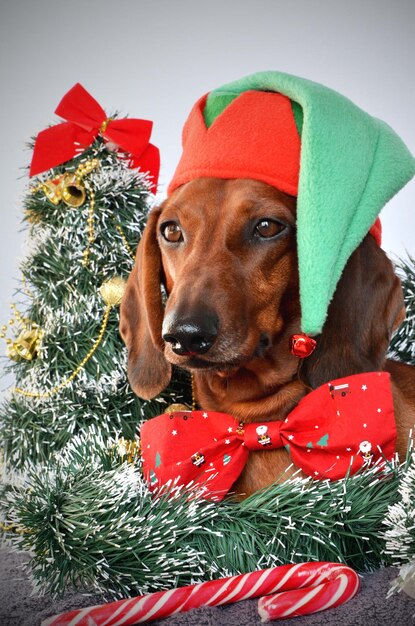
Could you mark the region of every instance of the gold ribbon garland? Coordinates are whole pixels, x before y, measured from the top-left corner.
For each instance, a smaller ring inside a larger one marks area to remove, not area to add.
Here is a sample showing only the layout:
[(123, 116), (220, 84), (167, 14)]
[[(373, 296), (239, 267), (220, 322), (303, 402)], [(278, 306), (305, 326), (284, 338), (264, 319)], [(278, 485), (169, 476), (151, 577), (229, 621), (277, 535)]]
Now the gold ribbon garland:
[(102, 284), (99, 291), (106, 305), (102, 323), (96, 340), (88, 353), (75, 369), (70, 376), (65, 379), (58, 385), (54, 387), (48, 392), (44, 393), (29, 391), (17, 387), (13, 390), (19, 394), (29, 397), (42, 398), (49, 398), (68, 385), (73, 381), (96, 351), (102, 340), (106, 329), (110, 312), (113, 307), (120, 304), (123, 295), (125, 290), (126, 281), (122, 277), (115, 276)]

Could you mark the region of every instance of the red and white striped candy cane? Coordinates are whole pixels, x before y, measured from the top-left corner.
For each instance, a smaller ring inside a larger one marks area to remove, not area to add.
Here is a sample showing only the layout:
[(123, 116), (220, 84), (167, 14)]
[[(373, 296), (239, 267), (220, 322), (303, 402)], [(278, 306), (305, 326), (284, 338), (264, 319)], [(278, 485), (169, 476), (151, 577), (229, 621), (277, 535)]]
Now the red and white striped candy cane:
[(260, 598), (258, 602), (258, 612), (263, 621), (306, 615), (338, 606), (352, 598), (357, 592), (360, 586), (360, 582), (357, 573), (348, 566), (329, 564), (333, 565), (332, 569), (324, 571), (318, 578), (296, 590), (289, 590)]
[(126, 626), (156, 620), (178, 613), (205, 606), (217, 606), (257, 597), (275, 595), (259, 600), (258, 612), (264, 621), (297, 615), (303, 615), (339, 605), (353, 597), (359, 589), (359, 578), (353, 570), (343, 565), (332, 563), (316, 562), (281, 566), (245, 574), (165, 591), (72, 611), (49, 618), (41, 626)]

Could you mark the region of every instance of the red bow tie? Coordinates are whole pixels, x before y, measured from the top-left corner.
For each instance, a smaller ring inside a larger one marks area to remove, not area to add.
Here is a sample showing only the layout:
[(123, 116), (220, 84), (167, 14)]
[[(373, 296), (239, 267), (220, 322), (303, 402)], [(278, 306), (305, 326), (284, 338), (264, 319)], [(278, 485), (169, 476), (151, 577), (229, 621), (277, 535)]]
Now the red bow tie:
[(231, 415), (209, 411), (186, 411), (160, 415), (143, 424), (141, 428), (141, 443), (144, 474), (152, 491), (172, 482), (177, 485), (200, 484), (208, 498), (219, 501), (225, 496), (242, 471), (251, 450), (266, 450), (285, 447), (295, 465), (308, 475), (318, 479), (341, 479), (348, 471), (352, 473), (381, 459), (391, 460), (395, 452), (396, 430), (389, 373), (372, 372), (350, 376), (323, 385), (303, 398), (294, 410), (283, 420), (242, 425)]
[(149, 143), (152, 127), (152, 121), (131, 118), (111, 120), (96, 100), (85, 90), (83, 86), (77, 83), (64, 96), (54, 112), (67, 121), (48, 128), (40, 132), (36, 138), (30, 170), (31, 177), (70, 160), (88, 148), (99, 134), (107, 140), (129, 154), (130, 167), (139, 167), (144, 172), (148, 171), (152, 178), (154, 193), (157, 186), (160, 161), (158, 148)]

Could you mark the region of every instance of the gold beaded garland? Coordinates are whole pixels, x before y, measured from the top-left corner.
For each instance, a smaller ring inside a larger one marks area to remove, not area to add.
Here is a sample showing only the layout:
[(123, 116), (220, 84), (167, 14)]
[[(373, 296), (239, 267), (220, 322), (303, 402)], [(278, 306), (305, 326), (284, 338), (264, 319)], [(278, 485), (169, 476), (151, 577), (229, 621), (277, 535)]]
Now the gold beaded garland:
[(95, 201), (95, 193), (89, 183), (85, 182), (85, 186), (88, 192), (89, 196), (89, 206), (87, 222), (88, 236), (88, 243), (83, 253), (83, 259), (82, 263), (84, 267), (88, 265), (90, 253), (90, 249), (95, 239), (93, 221), (94, 221)]
[(135, 255), (129, 244), (127, 239), (120, 224), (116, 223), (116, 228), (119, 233), (128, 252), (134, 261)]

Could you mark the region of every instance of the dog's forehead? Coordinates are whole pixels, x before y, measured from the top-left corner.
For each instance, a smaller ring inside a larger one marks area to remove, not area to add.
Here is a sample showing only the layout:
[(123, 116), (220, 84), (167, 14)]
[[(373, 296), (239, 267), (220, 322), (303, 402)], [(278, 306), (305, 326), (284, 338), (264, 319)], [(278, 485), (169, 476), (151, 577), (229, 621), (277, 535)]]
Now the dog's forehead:
[(261, 181), (249, 179), (197, 178), (176, 189), (163, 205), (163, 210), (167, 210), (172, 208), (184, 213), (190, 214), (208, 211), (214, 213), (226, 209), (226, 214), (248, 214), (253, 210), (272, 209), (290, 213), (295, 219), (296, 209), (296, 199)]

